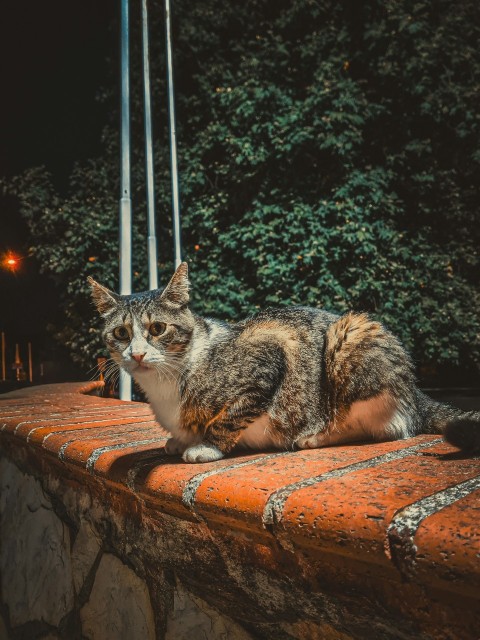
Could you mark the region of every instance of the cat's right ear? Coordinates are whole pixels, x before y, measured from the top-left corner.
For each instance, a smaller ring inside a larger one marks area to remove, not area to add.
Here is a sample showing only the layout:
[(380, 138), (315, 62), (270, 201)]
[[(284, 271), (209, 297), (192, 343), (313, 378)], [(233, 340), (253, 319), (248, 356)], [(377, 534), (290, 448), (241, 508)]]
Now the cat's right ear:
[(93, 301), (98, 310), (101, 315), (106, 315), (118, 305), (119, 299), (118, 295), (95, 281), (92, 277), (88, 276), (87, 279), (91, 287)]
[(182, 262), (176, 270), (170, 281), (159, 297), (161, 301), (167, 301), (178, 307), (182, 307), (188, 304), (189, 300), (189, 291), (190, 285), (188, 277), (188, 266), (186, 262)]

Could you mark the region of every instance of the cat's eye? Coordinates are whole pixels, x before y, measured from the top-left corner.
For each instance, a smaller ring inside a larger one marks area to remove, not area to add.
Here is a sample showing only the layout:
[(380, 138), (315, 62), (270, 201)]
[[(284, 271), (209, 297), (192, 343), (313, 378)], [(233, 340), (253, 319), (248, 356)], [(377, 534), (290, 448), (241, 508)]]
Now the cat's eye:
[(156, 337), (164, 333), (166, 329), (166, 324), (162, 322), (154, 322), (150, 325), (149, 329), (149, 333), (153, 336)]
[(129, 333), (126, 327), (124, 326), (117, 326), (113, 331), (113, 336), (117, 339), (122, 341), (129, 340)]

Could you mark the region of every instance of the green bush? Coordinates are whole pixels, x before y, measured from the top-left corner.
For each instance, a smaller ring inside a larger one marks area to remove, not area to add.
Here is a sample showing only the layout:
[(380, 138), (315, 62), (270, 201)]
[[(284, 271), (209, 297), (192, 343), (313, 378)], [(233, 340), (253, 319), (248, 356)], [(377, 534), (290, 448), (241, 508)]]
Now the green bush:
[[(478, 219), (480, 172), (480, 66), (478, 6), (476, 1), (416, 0), (325, 1), (301, 0), (249, 0), (240, 4), (217, 0), (177, 1), (174, 6), (178, 128), (184, 255), (191, 265), (195, 311), (233, 320), (266, 305), (309, 304), (340, 311), (352, 308), (370, 311), (401, 337), (419, 364), (476, 366), (480, 363), (479, 228)], [(22, 212), (35, 239), (34, 253), (64, 289), (67, 328), (60, 333), (76, 360), (88, 365), (100, 346), (84, 279), (89, 274), (115, 289), (118, 270), (118, 131), (106, 127), (104, 156), (74, 170), (68, 195), (56, 195), (44, 170), (32, 170), (9, 185), (21, 198)], [(160, 265), (163, 282), (171, 271), (170, 192), (166, 127), (162, 14), (154, 15), (152, 24), (157, 178), (156, 183)], [(133, 61), (137, 68), (133, 90), (135, 288), (146, 287), (146, 237), (139, 55), (135, 49)]]

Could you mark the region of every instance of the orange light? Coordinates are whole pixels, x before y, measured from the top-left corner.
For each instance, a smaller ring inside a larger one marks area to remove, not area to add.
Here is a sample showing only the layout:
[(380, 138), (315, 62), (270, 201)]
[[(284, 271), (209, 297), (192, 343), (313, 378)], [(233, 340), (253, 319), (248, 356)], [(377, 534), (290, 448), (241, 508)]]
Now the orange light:
[(14, 272), (20, 267), (20, 263), (22, 258), (10, 251), (3, 256), (1, 263), (4, 268)]

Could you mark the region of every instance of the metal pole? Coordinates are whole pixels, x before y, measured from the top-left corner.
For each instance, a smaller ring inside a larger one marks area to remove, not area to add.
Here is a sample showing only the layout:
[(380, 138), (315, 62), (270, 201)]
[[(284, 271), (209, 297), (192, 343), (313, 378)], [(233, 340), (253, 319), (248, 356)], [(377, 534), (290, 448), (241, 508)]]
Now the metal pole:
[(165, 14), (166, 36), (167, 58), (168, 101), (169, 113), (170, 145), (171, 168), (172, 190), (173, 222), (174, 252), (174, 263), (176, 269), (181, 262), (181, 240), (179, 193), (176, 136), (175, 111), (174, 95), (173, 72), (172, 49), (171, 22), (171, 15), (170, 0), (165, 0)]
[(33, 373), (32, 352), (32, 347), (31, 342), (28, 342), (28, 353), (29, 373), (29, 382), (32, 383), (33, 381)]
[[(130, 176), (130, 115), (129, 92), (129, 4), (128, 0), (121, 0), (121, 186), (120, 209), (120, 295), (131, 294), (132, 280), (131, 255), (132, 251), (131, 246), (132, 242), (131, 235), (132, 214)], [(131, 400), (131, 378), (122, 370), (120, 376), (119, 394), (121, 400)]]
[(2, 361), (2, 380), (5, 381), (6, 379), (6, 363), (5, 342), (5, 334), (3, 331), (1, 334)]
[(19, 381), (21, 377), (20, 373), (23, 368), (23, 364), (20, 358), (19, 345), (20, 344), (16, 343), (15, 348), (15, 356), (14, 367), (16, 370), (16, 380)]
[(145, 147), (146, 169), (147, 208), (148, 222), (148, 262), (149, 286), (150, 290), (158, 288), (158, 276), (157, 253), (155, 225), (154, 176), (152, 140), (151, 105), (149, 51), (148, 16), (147, 0), (142, 0), (142, 26), (143, 58), (144, 92)]

